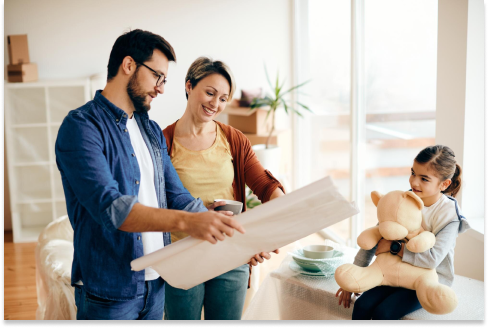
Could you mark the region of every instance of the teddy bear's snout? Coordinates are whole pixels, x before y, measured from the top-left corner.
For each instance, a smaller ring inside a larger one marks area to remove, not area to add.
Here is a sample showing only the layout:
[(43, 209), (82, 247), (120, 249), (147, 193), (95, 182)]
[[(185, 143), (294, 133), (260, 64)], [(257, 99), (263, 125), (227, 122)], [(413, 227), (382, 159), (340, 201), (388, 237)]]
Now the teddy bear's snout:
[(398, 223), (391, 221), (384, 221), (386, 222), (381, 222), (379, 225), (379, 229), (380, 233), (383, 237), (384, 238), (388, 240), (399, 240), (404, 238), (408, 235), (408, 231), (405, 227)]

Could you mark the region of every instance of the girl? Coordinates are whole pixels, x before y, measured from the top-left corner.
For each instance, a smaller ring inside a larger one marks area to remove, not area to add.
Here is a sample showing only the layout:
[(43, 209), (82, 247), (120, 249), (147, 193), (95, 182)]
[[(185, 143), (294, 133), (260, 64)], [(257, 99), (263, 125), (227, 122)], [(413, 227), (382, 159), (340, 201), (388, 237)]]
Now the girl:
[[(461, 167), (456, 163), (454, 152), (447, 146), (437, 145), (423, 149), (414, 160), (409, 181), (413, 192), (421, 198), (424, 203), (423, 213), (423, 225), (424, 229), (432, 232), (436, 237), (436, 242), (433, 248), (422, 253), (412, 253), (402, 244), (402, 249), (397, 255), (403, 258), (403, 262), (409, 263), (415, 266), (431, 269), (435, 268), (439, 278), (440, 283), (451, 286), (454, 278), (454, 249), (457, 235), (470, 227), (465, 219), (461, 214), (455, 196), (461, 188)], [(421, 307), (416, 295), (416, 291), (398, 287), (384, 286), (379, 286), (365, 292), (355, 302), (352, 316), (352, 320), (397, 320)], [(374, 255), (390, 251), (391, 242), (381, 238), (379, 243), (371, 250), (360, 249), (353, 263), (364, 268), (369, 265)], [(339, 306), (343, 302), (344, 307), (350, 307), (351, 293), (340, 288), (336, 294), (339, 298)]]

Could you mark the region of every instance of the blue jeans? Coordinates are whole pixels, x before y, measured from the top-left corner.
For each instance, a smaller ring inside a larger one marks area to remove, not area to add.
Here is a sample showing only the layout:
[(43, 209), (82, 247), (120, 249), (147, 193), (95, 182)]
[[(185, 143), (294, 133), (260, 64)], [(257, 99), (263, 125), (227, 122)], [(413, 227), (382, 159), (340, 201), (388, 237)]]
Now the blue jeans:
[(240, 320), (242, 315), (247, 290), (249, 275), (249, 265), (246, 264), (239, 267), (192, 288), (188, 290), (179, 289), (167, 284), (165, 292), (166, 297), (164, 320), (200, 320), (203, 305), (205, 320)]
[(399, 287), (383, 286), (379, 286), (363, 293), (356, 301), (354, 305), (352, 317), (353, 320), (397, 320), (408, 314), (421, 308), (421, 306), (416, 295), (416, 291)]
[(160, 277), (157, 279), (145, 282), (144, 295), (133, 300), (119, 301), (110, 300), (101, 298), (88, 294), (83, 286), (75, 285), (75, 300), (77, 308), (77, 320), (162, 320), (165, 298), (165, 284), (162, 278)]

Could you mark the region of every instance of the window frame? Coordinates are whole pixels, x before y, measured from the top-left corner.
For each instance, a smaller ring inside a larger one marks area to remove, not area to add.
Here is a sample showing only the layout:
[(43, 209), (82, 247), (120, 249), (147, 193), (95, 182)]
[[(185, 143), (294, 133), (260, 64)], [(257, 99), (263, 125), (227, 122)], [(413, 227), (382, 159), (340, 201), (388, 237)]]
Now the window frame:
[[(365, 153), (366, 141), (365, 137), (366, 115), (364, 93), (365, 95), (364, 46), (364, 0), (351, 0), (351, 82), (350, 121), (351, 140), (350, 169), (351, 174), (350, 181), (350, 199), (355, 202), (359, 209), (360, 213), (348, 219), (350, 228), (349, 240), (344, 240), (331, 230), (326, 228), (321, 231), (322, 235), (337, 242), (350, 246), (357, 247), (357, 238), (364, 225), (364, 210), (365, 202), (357, 195), (364, 195), (365, 189), (365, 171), (364, 162), (359, 160)], [(294, 0), (293, 30), (294, 42), (293, 52), (294, 64), (294, 84), (310, 79), (310, 68), (307, 61), (300, 60), (308, 57), (309, 52), (308, 35), (308, 0)], [(295, 190), (311, 182), (311, 177), (303, 172), (310, 172), (310, 142), (308, 134), (302, 132), (309, 130), (309, 124), (308, 115), (303, 119), (294, 114), (292, 119), (294, 160), (293, 167), (293, 185)], [(300, 94), (294, 94), (295, 98), (300, 99)]]

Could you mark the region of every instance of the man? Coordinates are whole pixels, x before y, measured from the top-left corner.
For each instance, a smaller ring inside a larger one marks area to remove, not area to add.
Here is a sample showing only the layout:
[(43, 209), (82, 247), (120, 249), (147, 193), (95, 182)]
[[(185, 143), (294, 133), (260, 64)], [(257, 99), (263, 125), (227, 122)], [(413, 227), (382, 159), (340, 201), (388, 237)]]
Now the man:
[(71, 283), (75, 288), (75, 299), (78, 310), (77, 319), (162, 319), (164, 302), (164, 280), (151, 268), (140, 272), (131, 272), (130, 261), (170, 244), (170, 231), (183, 231), (194, 237), (215, 243), (227, 236), (231, 237), (235, 229), (244, 233), (242, 226), (229, 216), (207, 210), (200, 199), (194, 199), (181, 183), (167, 153), (166, 143), (160, 127), (148, 117), (151, 102), (159, 94), (163, 94), (170, 61), (176, 61), (174, 50), (164, 38), (146, 31), (134, 30), (119, 37), (114, 44), (109, 59), (107, 84), (103, 91), (99, 90), (92, 101), (69, 113), (60, 127), (55, 147), (57, 164), (61, 174), (70, 221), (74, 231), (74, 254)]

